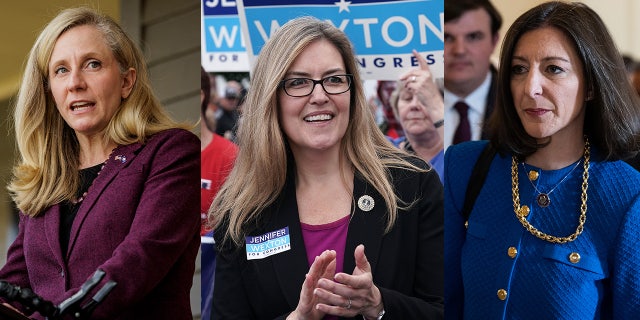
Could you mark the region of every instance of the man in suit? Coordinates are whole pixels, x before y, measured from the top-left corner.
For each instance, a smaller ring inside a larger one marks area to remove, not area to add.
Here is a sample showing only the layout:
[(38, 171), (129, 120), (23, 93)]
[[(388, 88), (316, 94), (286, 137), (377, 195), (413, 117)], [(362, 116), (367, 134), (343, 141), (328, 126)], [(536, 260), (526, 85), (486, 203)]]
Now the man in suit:
[[(445, 150), (449, 145), (468, 140), (476, 140), (485, 138), (482, 131), (483, 124), (490, 114), (494, 104), (496, 87), (495, 78), (496, 68), (490, 63), (490, 57), (499, 39), (499, 31), (502, 21), (500, 14), (488, 0), (446, 0), (445, 5), (445, 21), (444, 30), (445, 44), (444, 48), (445, 64), (444, 93), (445, 115)], [(458, 107), (459, 101), (465, 104), (462, 109)]]

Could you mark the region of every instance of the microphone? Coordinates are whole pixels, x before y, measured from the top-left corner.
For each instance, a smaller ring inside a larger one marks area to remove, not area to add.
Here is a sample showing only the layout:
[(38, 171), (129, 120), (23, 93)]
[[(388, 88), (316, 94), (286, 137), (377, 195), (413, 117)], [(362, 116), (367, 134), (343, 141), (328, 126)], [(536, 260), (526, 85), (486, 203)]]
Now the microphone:
[[(94, 273), (81, 287), (76, 293), (56, 306), (51, 302), (39, 296), (30, 289), (16, 286), (4, 281), (0, 281), (0, 296), (10, 301), (19, 302), (29, 314), (36, 311), (49, 320), (61, 320), (65, 315), (69, 315), (74, 319), (90, 319), (91, 314), (95, 309), (106, 297), (117, 284), (115, 281), (109, 281), (91, 298), (86, 303), (82, 304), (87, 294), (104, 278), (105, 274), (104, 270), (98, 269)], [(0, 315), (8, 316), (12, 320), (20, 320), (28, 318), (5, 306), (0, 305)]]

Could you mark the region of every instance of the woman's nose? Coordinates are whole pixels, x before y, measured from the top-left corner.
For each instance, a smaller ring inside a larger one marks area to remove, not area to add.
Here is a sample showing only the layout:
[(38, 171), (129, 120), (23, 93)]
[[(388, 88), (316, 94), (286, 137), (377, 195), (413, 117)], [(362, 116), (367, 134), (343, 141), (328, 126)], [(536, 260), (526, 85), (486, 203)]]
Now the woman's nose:
[(525, 81), (525, 90), (526, 94), (533, 98), (540, 95), (542, 93), (542, 89), (541, 82), (542, 78), (540, 74), (534, 71), (530, 71), (527, 76), (527, 77)]
[(319, 83), (315, 83), (314, 86), (313, 90), (310, 96), (310, 102), (321, 103), (325, 103), (328, 99), (328, 95), (324, 89), (324, 87)]
[(69, 91), (72, 91), (86, 88), (86, 83), (82, 74), (81, 71), (70, 71), (69, 73), (67, 86)]

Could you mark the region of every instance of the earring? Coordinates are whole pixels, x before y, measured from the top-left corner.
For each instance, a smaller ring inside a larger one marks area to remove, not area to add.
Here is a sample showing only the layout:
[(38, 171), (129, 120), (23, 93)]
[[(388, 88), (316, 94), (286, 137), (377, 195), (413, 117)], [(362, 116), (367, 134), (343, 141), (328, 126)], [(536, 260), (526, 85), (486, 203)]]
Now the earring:
[(589, 101), (593, 99), (594, 98), (593, 93), (593, 91), (588, 91), (586, 99), (586, 101)]

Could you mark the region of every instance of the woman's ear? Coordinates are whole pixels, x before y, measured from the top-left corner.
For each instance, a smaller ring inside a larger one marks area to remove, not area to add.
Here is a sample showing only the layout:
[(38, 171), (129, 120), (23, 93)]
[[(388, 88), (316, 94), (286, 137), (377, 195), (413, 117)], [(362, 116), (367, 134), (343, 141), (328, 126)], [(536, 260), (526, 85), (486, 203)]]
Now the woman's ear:
[(121, 94), (122, 99), (126, 99), (129, 96), (136, 81), (137, 74), (135, 69), (133, 68), (129, 68), (123, 75), (123, 79), (122, 83)]

